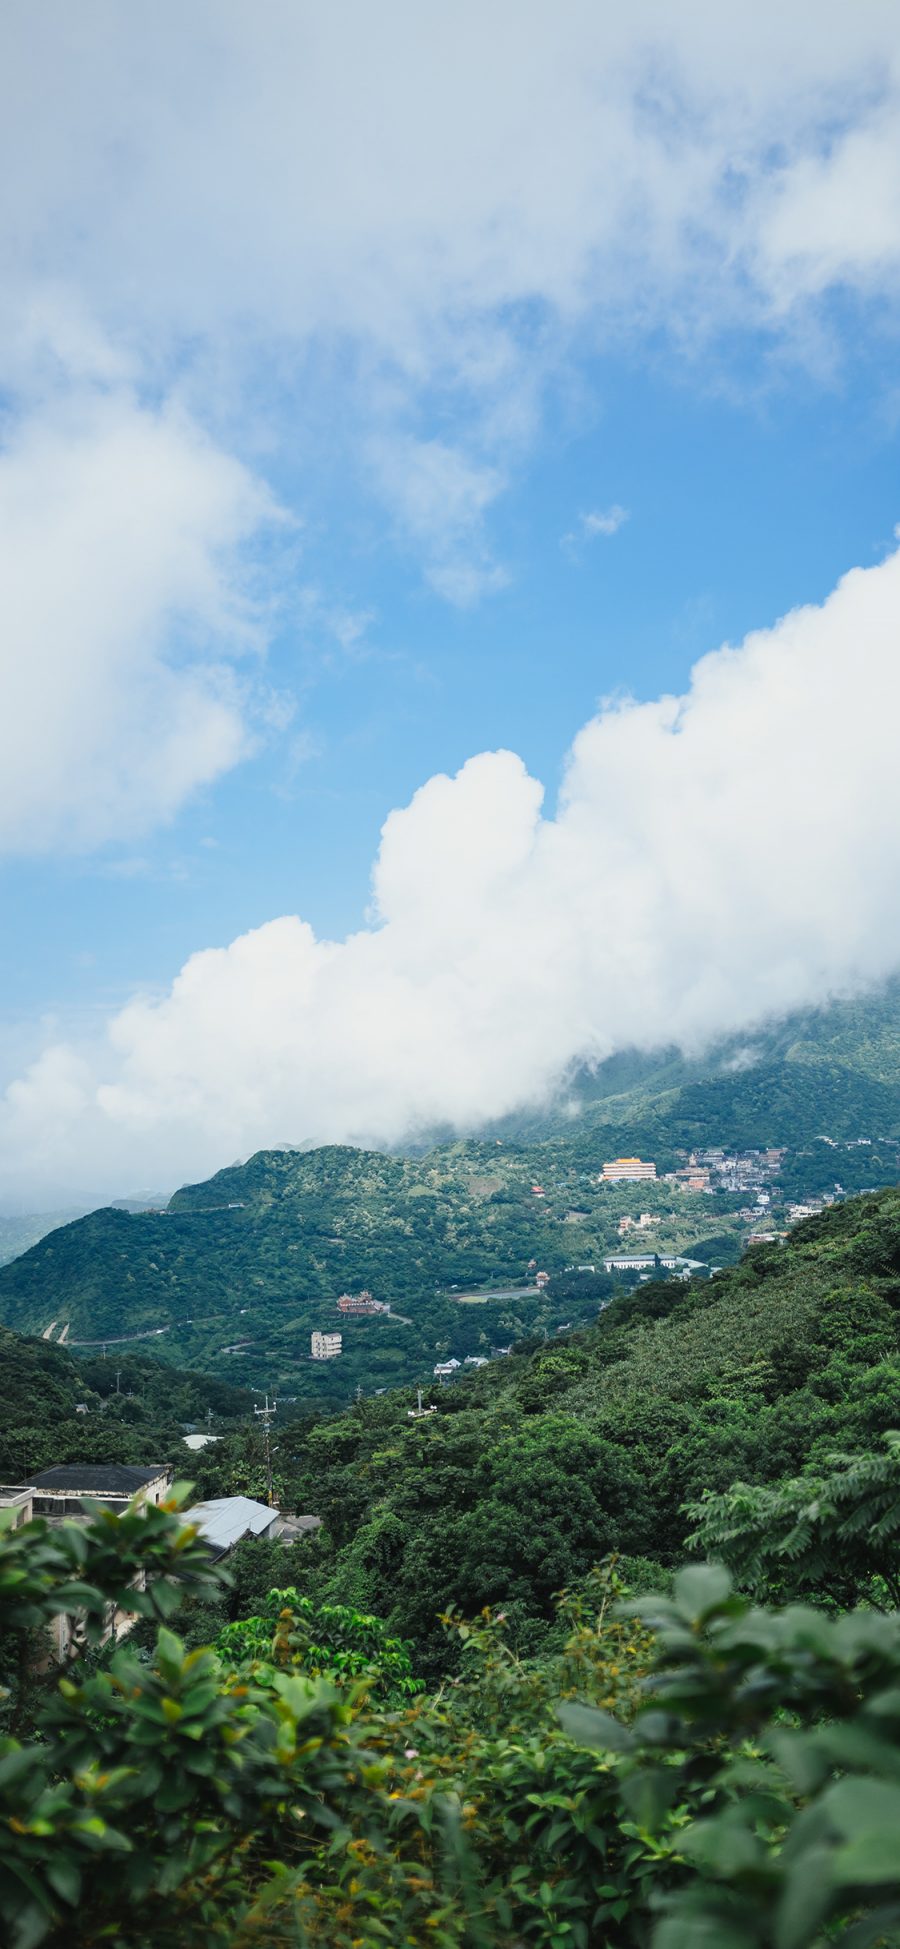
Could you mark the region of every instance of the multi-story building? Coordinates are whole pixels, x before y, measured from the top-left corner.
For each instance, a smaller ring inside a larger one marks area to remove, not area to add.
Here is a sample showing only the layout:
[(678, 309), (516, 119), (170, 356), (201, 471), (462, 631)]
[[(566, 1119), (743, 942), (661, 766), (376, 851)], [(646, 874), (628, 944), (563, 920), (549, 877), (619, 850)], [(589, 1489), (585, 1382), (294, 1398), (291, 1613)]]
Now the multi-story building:
[(342, 1352), (342, 1334), (338, 1332), (322, 1332), (318, 1331), (311, 1334), (311, 1356), (313, 1360), (326, 1360), (338, 1357)]
[(656, 1163), (647, 1162), (635, 1157), (616, 1159), (603, 1164), (602, 1178), (608, 1182), (634, 1182), (644, 1180), (656, 1180)]

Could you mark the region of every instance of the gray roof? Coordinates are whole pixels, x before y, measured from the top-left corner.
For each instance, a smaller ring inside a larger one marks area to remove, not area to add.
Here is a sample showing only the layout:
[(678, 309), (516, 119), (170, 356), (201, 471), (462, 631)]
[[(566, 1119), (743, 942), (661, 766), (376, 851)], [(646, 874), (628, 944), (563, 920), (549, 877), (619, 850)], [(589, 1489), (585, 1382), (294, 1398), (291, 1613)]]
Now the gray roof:
[(166, 1465), (159, 1464), (144, 1468), (128, 1465), (95, 1465), (74, 1464), (55, 1466), (29, 1477), (30, 1486), (36, 1489), (64, 1490), (74, 1495), (87, 1494), (130, 1496), (167, 1473)]
[(187, 1519), (199, 1527), (206, 1542), (218, 1554), (223, 1553), (236, 1545), (244, 1536), (264, 1534), (279, 1518), (279, 1512), (253, 1499), (241, 1495), (208, 1501), (194, 1506), (186, 1512)]

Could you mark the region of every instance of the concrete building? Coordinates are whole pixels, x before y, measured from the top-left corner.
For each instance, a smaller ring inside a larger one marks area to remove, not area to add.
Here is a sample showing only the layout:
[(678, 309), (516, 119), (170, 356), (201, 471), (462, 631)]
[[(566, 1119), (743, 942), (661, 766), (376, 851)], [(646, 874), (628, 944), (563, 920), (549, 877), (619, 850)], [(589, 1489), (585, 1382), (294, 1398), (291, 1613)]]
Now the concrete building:
[[(14, 1510), (13, 1527), (19, 1527), (37, 1517), (45, 1517), (53, 1526), (67, 1519), (83, 1523), (90, 1517), (83, 1504), (95, 1501), (121, 1515), (132, 1502), (159, 1504), (166, 1496), (172, 1479), (168, 1466), (158, 1465), (143, 1469), (126, 1465), (73, 1465), (53, 1467), (36, 1473), (26, 1485), (0, 1485), (0, 1507)], [(64, 1663), (83, 1640), (83, 1614), (76, 1611), (55, 1617), (48, 1629), (54, 1660)], [(137, 1614), (111, 1602), (107, 1607), (100, 1642), (123, 1638), (133, 1627)], [(136, 1587), (144, 1587), (141, 1577)], [(43, 1663), (38, 1653), (36, 1663)]]
[(31, 1514), (53, 1519), (72, 1518), (83, 1519), (85, 1515), (84, 1500), (100, 1502), (120, 1513), (126, 1509), (131, 1501), (159, 1503), (164, 1500), (173, 1478), (169, 1465), (153, 1465), (147, 1468), (116, 1464), (93, 1465), (73, 1464), (48, 1468), (33, 1475), (26, 1484), (0, 1490), (0, 1496), (26, 1494), (31, 1497)]
[(608, 1182), (633, 1182), (656, 1179), (656, 1165), (652, 1162), (647, 1162), (635, 1157), (616, 1159), (603, 1164), (602, 1178)]
[(314, 1331), (311, 1336), (311, 1356), (314, 1361), (328, 1360), (339, 1357), (342, 1352), (342, 1334), (338, 1332), (326, 1332)]

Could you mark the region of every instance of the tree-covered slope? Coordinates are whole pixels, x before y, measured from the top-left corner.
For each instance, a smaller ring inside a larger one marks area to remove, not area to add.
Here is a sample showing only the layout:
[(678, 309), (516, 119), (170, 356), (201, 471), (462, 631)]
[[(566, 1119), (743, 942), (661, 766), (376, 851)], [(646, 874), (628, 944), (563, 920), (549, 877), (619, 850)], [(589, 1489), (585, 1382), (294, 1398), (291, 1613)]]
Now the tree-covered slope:
[(691, 1524), (683, 1505), (708, 1490), (722, 1491), (737, 1479), (764, 1484), (791, 1475), (836, 1449), (873, 1447), (898, 1418), (900, 1395), (900, 1192), (892, 1190), (842, 1205), (800, 1227), (784, 1246), (755, 1248), (741, 1264), (694, 1288), (649, 1285), (617, 1301), (586, 1332), (519, 1352), (436, 1397), (436, 1413), (412, 1420), (402, 1397), (360, 1403), (342, 1417), (279, 1435), (281, 1461), (304, 1505), (323, 1515), (332, 1547), (319, 1572), (328, 1597), (380, 1610), (394, 1630), (417, 1639), (425, 1659), (439, 1655), (436, 1616), (452, 1602), (471, 1612), (498, 1602), (517, 1620), (525, 1646), (537, 1643), (552, 1613), (552, 1592), (577, 1580), (609, 1549), (671, 1565), (683, 1557)]
[(187, 1453), (181, 1441), (185, 1423), (205, 1426), (210, 1415), (216, 1428), (227, 1428), (252, 1412), (252, 1398), (240, 1388), (194, 1373), (184, 1373), (149, 1355), (125, 1351), (117, 1359), (75, 1358), (62, 1347), (0, 1328), (0, 1384), (3, 1412), (0, 1428), (0, 1480), (19, 1483), (47, 1466), (78, 1462), (146, 1463), (173, 1460), (180, 1476), (187, 1472)]

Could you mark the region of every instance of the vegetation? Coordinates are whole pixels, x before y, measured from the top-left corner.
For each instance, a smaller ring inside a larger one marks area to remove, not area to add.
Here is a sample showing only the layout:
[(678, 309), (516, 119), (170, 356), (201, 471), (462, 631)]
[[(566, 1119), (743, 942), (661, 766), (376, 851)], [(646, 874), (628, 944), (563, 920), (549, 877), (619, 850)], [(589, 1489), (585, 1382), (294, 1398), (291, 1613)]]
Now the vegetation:
[[(900, 1434), (894, 1432), (900, 1360), (900, 1191), (889, 1190), (835, 1207), (697, 1286), (655, 1281), (615, 1298), (585, 1330), (548, 1341), (536, 1336), (438, 1397), (435, 1414), (410, 1417), (407, 1396), (363, 1399), (338, 1416), (277, 1417), (273, 1438), (278, 1493), (324, 1518), (322, 1530), (291, 1545), (248, 1539), (218, 1574), (174, 1495), (167, 1508), (0, 1531), (0, 1824), (0, 1942), (4, 1949), (142, 1949), (156, 1939), (197, 1949), (278, 1943), (345, 1949), (430, 1943), (463, 1949), (799, 1949), (900, 1943), (900, 1877), (895, 1844), (900, 1688)], [(120, 1366), (7, 1334), (3, 1350), (20, 1431), (28, 1408), (49, 1440), (150, 1440), (150, 1424), (123, 1416), (129, 1393), (148, 1417), (165, 1405), (221, 1413), (222, 1440), (197, 1457), (199, 1493), (260, 1492), (261, 1438), (238, 1395), (135, 1354)], [(42, 1633), (62, 1614), (73, 1633), (64, 1671), (47, 1661)], [(115, 1609), (138, 1614), (125, 1642), (104, 1641)], [(73, 1398), (89, 1385), (92, 1412), (74, 1419)]]
[(147, 1355), (119, 1350), (119, 1358), (77, 1359), (65, 1349), (42, 1340), (27, 1339), (0, 1327), (0, 1368), (3, 1378), (3, 1420), (0, 1429), (0, 1481), (19, 1482), (48, 1466), (75, 1462), (138, 1464), (169, 1461), (182, 1473), (186, 1453), (183, 1442), (184, 1429), (193, 1425), (227, 1430), (252, 1412), (252, 1396), (214, 1377), (181, 1372)]
[[(9, 1676), (7, 1732), (0, 1739), (0, 1943), (10, 1949), (91, 1949), (99, 1940), (130, 1949), (169, 1940), (190, 1949), (277, 1943), (355, 1949), (400, 1943), (456, 1949), (703, 1949), (819, 1949), (836, 1937), (852, 1945), (896, 1943), (900, 1926), (896, 1744), (900, 1729), (900, 1617), (862, 1609), (831, 1619), (818, 1607), (757, 1610), (716, 1563), (682, 1569), (670, 1597), (629, 1595), (611, 1564), (559, 1604), (556, 1652), (524, 1662), (509, 1646), (503, 1614), (444, 1619), (459, 1648), (457, 1679), (428, 1694), (374, 1619), (314, 1611), (294, 1590), (272, 1591), (269, 1613), (222, 1633), (216, 1647), (189, 1650), (163, 1621), (150, 1651), (102, 1643), (111, 1606), (171, 1620), (186, 1592), (201, 1595), (218, 1581), (192, 1528), (181, 1526), (177, 1494), (166, 1508), (0, 1533), (0, 1661)], [(76, 1626), (67, 1670), (40, 1669), (35, 1639), (60, 1614)]]

